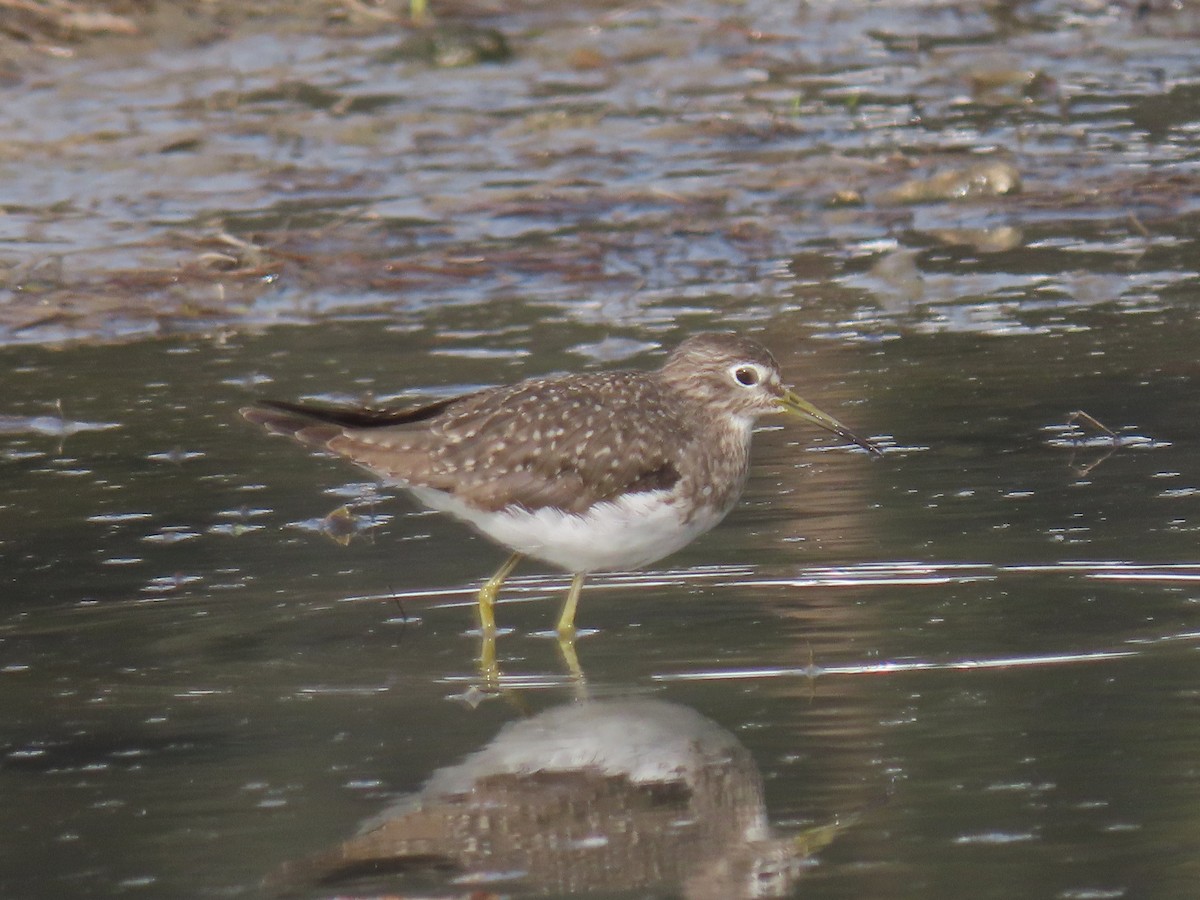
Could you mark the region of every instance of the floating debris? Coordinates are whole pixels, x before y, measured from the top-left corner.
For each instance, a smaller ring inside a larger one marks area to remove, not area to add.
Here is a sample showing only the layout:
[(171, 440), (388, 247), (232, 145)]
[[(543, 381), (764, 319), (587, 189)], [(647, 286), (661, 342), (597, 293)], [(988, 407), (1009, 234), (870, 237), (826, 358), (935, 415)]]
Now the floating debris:
[(351, 540), (368, 530), (390, 521), (391, 516), (372, 516), (355, 514), (349, 506), (343, 505), (322, 518), (305, 520), (289, 523), (287, 527), (295, 528), (299, 530), (323, 534), (342, 546), (347, 546)]
[(920, 203), (950, 200), (961, 200), (1008, 195), (1020, 191), (1021, 182), (1019, 170), (1011, 163), (1000, 160), (989, 160), (966, 167), (944, 170), (926, 178), (913, 179), (885, 193), (882, 199), (889, 203)]
[(373, 61), (384, 64), (410, 62), (418, 62), (439, 68), (456, 68), (483, 63), (496, 63), (508, 61), (512, 56), (512, 51), (504, 34), (496, 29), (460, 24), (456, 25), (440, 25), (419, 29), (407, 37), (397, 46), (376, 55)]
[(1077, 410), (1070, 413), (1064, 425), (1046, 426), (1043, 430), (1054, 434), (1046, 441), (1050, 446), (1073, 449), (1084, 447), (1110, 447), (1114, 448), (1133, 447), (1145, 449), (1159, 449), (1171, 446), (1170, 442), (1160, 441), (1148, 436), (1130, 433), (1118, 433), (1084, 411)]
[[(1043, 430), (1051, 435), (1046, 441), (1049, 446), (1073, 451), (1070, 466), (1080, 476), (1086, 476), (1120, 448), (1159, 449), (1171, 446), (1170, 442), (1160, 441), (1144, 435), (1129, 433), (1118, 433), (1085, 411), (1077, 410), (1069, 414), (1064, 425), (1046, 426)], [(1086, 463), (1076, 464), (1074, 454), (1081, 450), (1100, 450), (1099, 457)]]
[(74, 38), (84, 35), (108, 34), (133, 35), (139, 34), (141, 30), (132, 18), (97, 8), (98, 4), (60, 0), (0, 0), (0, 11), (3, 15), (4, 30), (11, 35), (25, 41), (35, 41), (50, 37), (57, 39)]

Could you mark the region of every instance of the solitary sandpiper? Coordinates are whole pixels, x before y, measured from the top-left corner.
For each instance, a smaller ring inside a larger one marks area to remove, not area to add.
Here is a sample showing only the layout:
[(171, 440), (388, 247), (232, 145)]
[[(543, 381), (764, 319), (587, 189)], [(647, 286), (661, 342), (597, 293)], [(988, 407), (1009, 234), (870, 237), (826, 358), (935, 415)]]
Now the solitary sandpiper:
[(784, 386), (776, 359), (759, 343), (728, 333), (694, 335), (676, 348), (657, 371), (612, 371), (530, 379), (406, 409), (334, 408), (268, 401), (241, 410), (246, 419), (357, 463), (389, 483), (407, 488), (421, 503), (459, 518), (514, 553), (477, 594), (480, 623), (484, 635), (495, 633), (494, 602), (502, 584), (523, 556), (532, 557), (574, 574), (557, 626), (560, 637), (571, 638), (580, 591), (588, 572), (637, 569), (673, 553), (720, 522), (737, 501), (747, 477), (752, 427), (761, 415), (792, 413), (870, 452), (882, 452)]

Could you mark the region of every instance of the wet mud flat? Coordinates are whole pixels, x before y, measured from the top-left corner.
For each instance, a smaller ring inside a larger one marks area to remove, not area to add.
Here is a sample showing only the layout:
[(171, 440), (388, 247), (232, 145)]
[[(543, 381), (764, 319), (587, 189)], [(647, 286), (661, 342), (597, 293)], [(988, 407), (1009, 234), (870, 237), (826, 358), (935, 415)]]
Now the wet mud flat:
[(1040, 307), (1062, 293), (1027, 271), (1121, 275), (1126, 285), (1078, 288), (1118, 302), (1169, 291), (1196, 275), (1195, 48), (1200, 23), (1195, 3), (853, 4), (696, 4), (681, 6), (437, 4), (419, 27), (401, 3), (104, 4), (14, 3), (0, 6), (8, 51), (0, 226), (0, 342), (92, 341), (371, 315), (412, 325), (449, 306), (478, 308), (530, 300), (567, 316), (613, 314), (648, 323), (687, 306), (676, 298), (695, 295), (734, 311), (794, 301), (816, 283), (835, 304), (922, 321), (943, 318), (962, 297), (999, 289), (1005, 310)]

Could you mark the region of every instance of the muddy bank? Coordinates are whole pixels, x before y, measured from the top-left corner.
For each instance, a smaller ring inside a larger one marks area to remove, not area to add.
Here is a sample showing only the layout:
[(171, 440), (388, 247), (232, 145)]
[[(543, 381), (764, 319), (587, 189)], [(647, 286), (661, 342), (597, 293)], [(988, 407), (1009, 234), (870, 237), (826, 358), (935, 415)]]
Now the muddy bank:
[(411, 324), (439, 307), (532, 300), (566, 315), (592, 315), (598, 309), (651, 320), (691, 299), (732, 309), (790, 303), (812, 283), (841, 306), (927, 319), (961, 298), (1035, 308), (1079, 267), (1129, 278), (1105, 289), (1107, 301), (1167, 296), (1197, 279), (1194, 123), (1200, 118), (1194, 50), (1200, 16), (1195, 5), (1032, 3), (1001, 7), (903, 3), (649, 7), (434, 4), (438, 24), (412, 28), (408, 5), (343, 2), (236, 4), (69, 3), (0, 2), (10, 60), (0, 168), (0, 343), (103, 340), (370, 315)]

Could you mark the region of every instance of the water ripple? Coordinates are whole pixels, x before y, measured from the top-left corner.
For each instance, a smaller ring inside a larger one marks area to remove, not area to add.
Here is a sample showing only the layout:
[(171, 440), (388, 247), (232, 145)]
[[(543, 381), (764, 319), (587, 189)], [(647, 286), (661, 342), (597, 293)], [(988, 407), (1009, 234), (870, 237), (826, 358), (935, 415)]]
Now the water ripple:
[(694, 681), (721, 681), (780, 678), (813, 678), (832, 675), (889, 675), (908, 672), (924, 671), (1005, 669), (1113, 660), (1139, 655), (1135, 650), (1111, 650), (1092, 652), (975, 658), (946, 661), (912, 660), (892, 660), (875, 663), (832, 666), (809, 665), (801, 667), (755, 668), (697, 671), (653, 675), (652, 679), (657, 682)]
[[(707, 566), (648, 572), (598, 574), (588, 579), (590, 587), (607, 589), (644, 589), (708, 583), (721, 587), (754, 588), (805, 587), (919, 586), (985, 582), (1024, 574), (1055, 575), (1101, 580), (1174, 583), (1200, 581), (1200, 563), (1143, 564), (1106, 560), (1065, 560), (1051, 563), (1005, 564), (962, 562), (931, 563), (902, 560), (800, 568), (794, 575), (759, 575), (753, 566)], [(478, 588), (470, 584), (447, 588), (428, 588), (381, 594), (346, 596), (340, 602), (450, 599), (434, 608), (473, 606)], [(521, 602), (566, 589), (567, 581), (563, 576), (534, 574), (513, 578), (506, 582), (504, 602)]]

